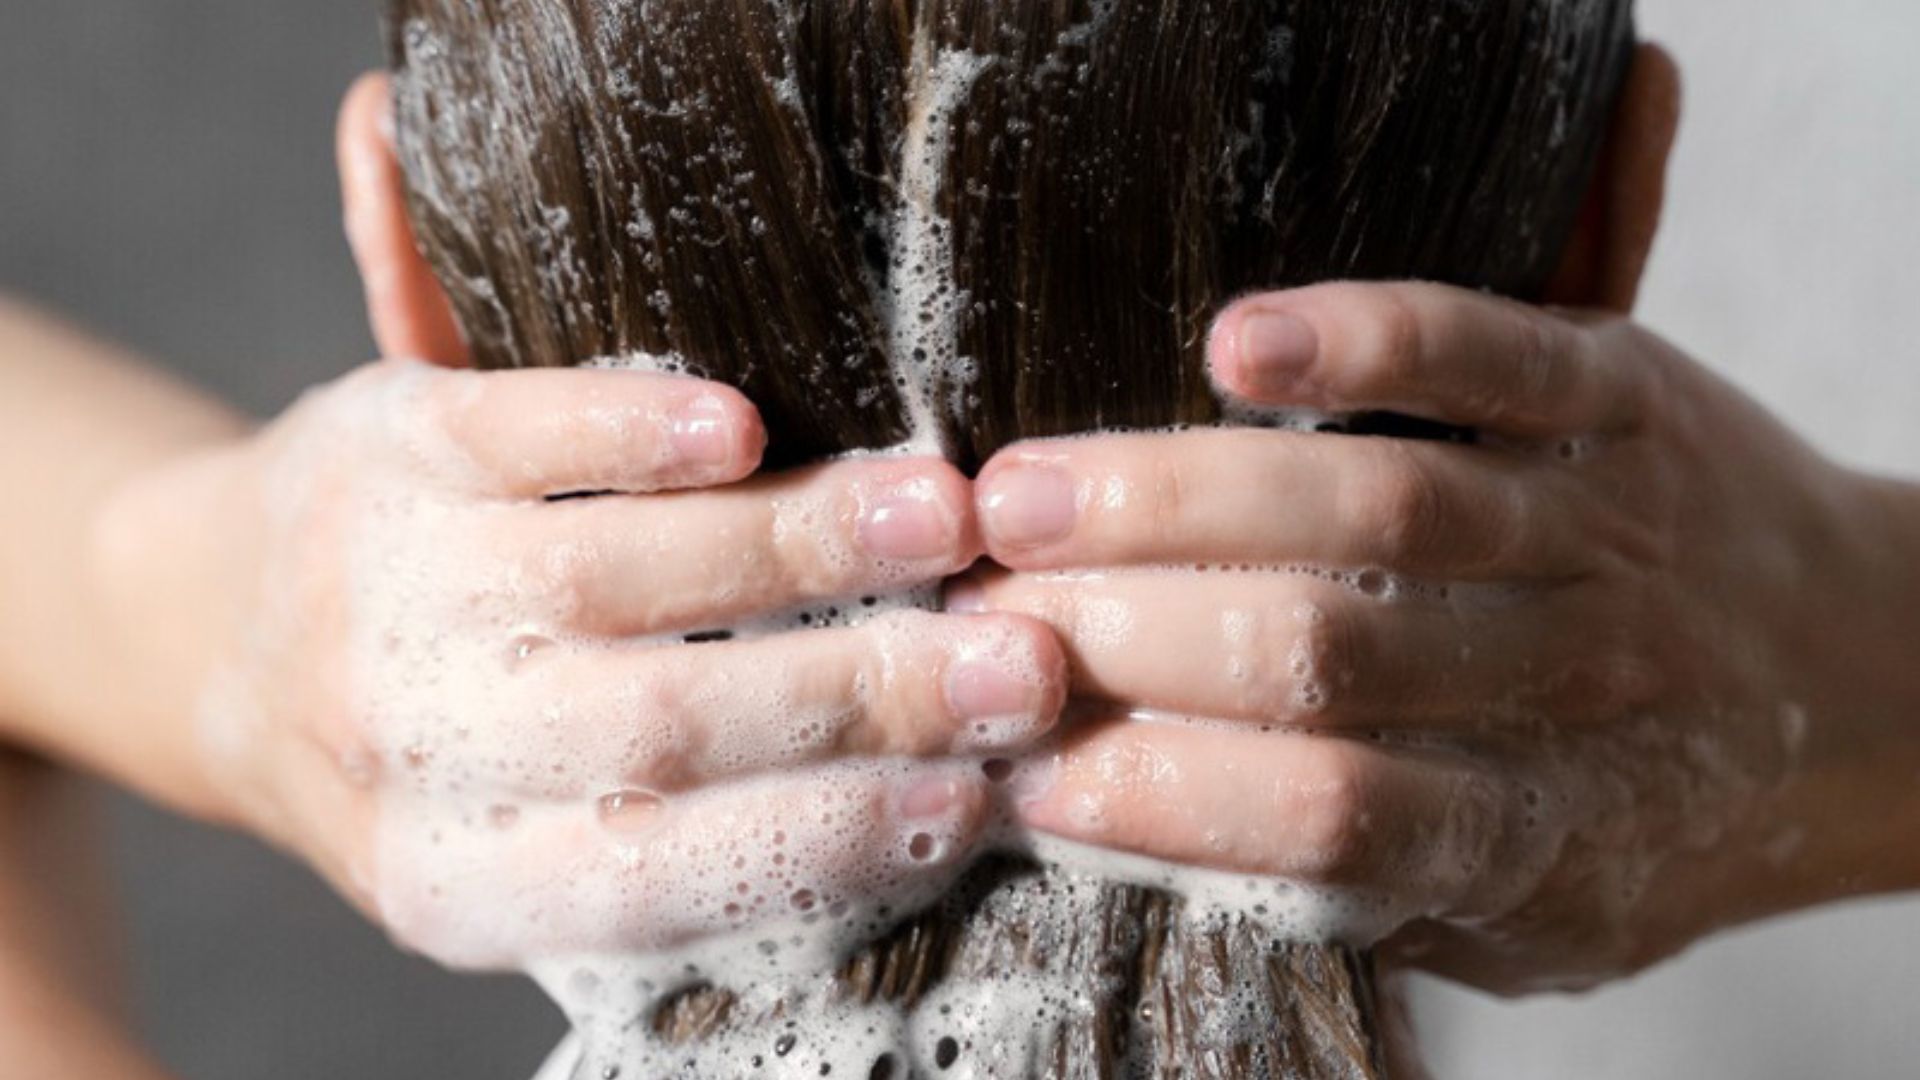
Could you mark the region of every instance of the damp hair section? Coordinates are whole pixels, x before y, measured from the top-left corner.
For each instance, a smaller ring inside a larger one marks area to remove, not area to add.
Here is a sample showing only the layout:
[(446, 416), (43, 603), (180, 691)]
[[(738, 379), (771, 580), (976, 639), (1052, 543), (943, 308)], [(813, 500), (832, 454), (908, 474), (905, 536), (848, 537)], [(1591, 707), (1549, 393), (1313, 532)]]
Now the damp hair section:
[(1081, 432), (1220, 422), (1224, 412), (1204, 369), (1208, 322), (1223, 305), (1247, 291), (1346, 278), (1426, 278), (1530, 298), (1546, 286), (1575, 220), (1631, 53), (1631, 5), (1625, 0), (1072, 0), (1014, 4), (987, 0), (596, 0), (393, 0), (389, 24), (400, 146), (414, 227), (482, 367), (563, 366), (630, 354), (677, 357), (686, 372), (739, 385), (767, 416), (774, 464), (905, 445), (973, 467), (1013, 440)]
[[(741, 388), (766, 418), (771, 468), (860, 453), (936, 453), (969, 470), (1019, 439), (1224, 424), (1390, 435), (1380, 419), (1252, 409), (1222, 400), (1205, 369), (1213, 314), (1245, 292), (1339, 279), (1425, 278), (1527, 298), (1544, 290), (1572, 231), (1632, 49), (1630, 0), (476, 0), (391, 0), (388, 26), (398, 141), (414, 230), (481, 368), (617, 364), (720, 380)], [(959, 756), (952, 782), (983, 785), (997, 808), (978, 828), (878, 823), (874, 805), (836, 795), (911, 782), (910, 763), (860, 760), (818, 772), (829, 821), (782, 838), (721, 817), (676, 848), (613, 844), (653, 872), (611, 860), (570, 863), (571, 901), (499, 887), (498, 836), (574, 820), (593, 844), (742, 791), (680, 796), (628, 783), (589, 748), (569, 769), (592, 776), (590, 800), (502, 803), (472, 795), (481, 777), (442, 775), (420, 758), (421, 814), (458, 813), (387, 832), (394, 861), (440, 872), (390, 909), (443, 932), (437, 950), (475, 966), (526, 966), (565, 1007), (584, 1044), (552, 1074), (594, 1080), (644, 1076), (861, 1078), (1024, 1075), (1044, 1046), (1021, 1034), (1081, 1016), (1095, 971), (952, 971), (921, 1000), (842, 994), (832, 973), (869, 942), (925, 927), (908, 916), (962, 898), (1061, 935), (1075, 897), (1117, 881), (1178, 897), (1181, 917), (1248, 946), (1230, 958), (1261, 958), (1293, 941), (1363, 941), (1411, 915), (1403, 900), (1168, 867), (1029, 837), (1003, 812), (1047, 757)], [(938, 592), (900, 587), (656, 643), (696, 648), (814, 627), (842, 627), (938, 605)], [(656, 1020), (708, 987), (724, 987), (734, 1023), (692, 1043), (662, 1037)], [(1427, 587), (1375, 571), (1284, 567), (1389, 603)], [(515, 627), (488, 663), (530, 664), (567, 645)], [(886, 858), (862, 867), (835, 862), (835, 845), (866, 828), (889, 828)], [(567, 949), (564, 931), (628, 919), (631, 950)], [(1251, 1001), (1208, 1015), (1205, 1039), (1239, 1042), (1262, 1015)], [(1026, 872), (983, 877), (977, 859), (991, 851), (1019, 856)]]

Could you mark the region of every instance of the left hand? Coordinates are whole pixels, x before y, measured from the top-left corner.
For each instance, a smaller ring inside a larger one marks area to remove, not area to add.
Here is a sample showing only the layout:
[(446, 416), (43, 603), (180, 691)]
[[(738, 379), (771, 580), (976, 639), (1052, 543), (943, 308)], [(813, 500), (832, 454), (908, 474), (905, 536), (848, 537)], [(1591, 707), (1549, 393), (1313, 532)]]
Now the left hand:
[(1242, 301), (1218, 323), (1211, 358), (1222, 389), (1260, 403), (1345, 413), (1389, 411), (1476, 430), (1475, 445), (1244, 429), (1022, 444), (989, 463), (976, 490), (991, 557), (1016, 572), (986, 574), (957, 601), (1044, 618), (1069, 642), (1077, 694), (1118, 704), (1116, 719), (1077, 733), (1059, 757), (1052, 787), (1021, 810), (1042, 831), (1175, 861), (1357, 890), (1412, 924), (1389, 944), (1401, 959), (1502, 992), (1584, 984), (1641, 968), (1719, 926), (1857, 891), (1900, 886), (1915, 874), (1913, 845), (1849, 814), (1884, 793), (1888, 828), (1920, 822), (1911, 783), (1919, 756), (1885, 672), (1903, 669), (1892, 582), (1908, 580), (1874, 483), (1829, 464), (1749, 400), (1665, 343), (1623, 319), (1543, 310), (1436, 285), (1329, 285)]

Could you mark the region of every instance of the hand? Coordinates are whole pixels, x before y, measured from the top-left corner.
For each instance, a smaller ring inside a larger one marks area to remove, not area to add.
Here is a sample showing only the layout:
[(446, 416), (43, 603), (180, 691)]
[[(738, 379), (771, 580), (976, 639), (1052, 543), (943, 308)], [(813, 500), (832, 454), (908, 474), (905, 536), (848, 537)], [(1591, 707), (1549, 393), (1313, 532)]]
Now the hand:
[(966, 481), (943, 462), (872, 458), (751, 481), (765, 435), (740, 395), (711, 383), (625, 371), (466, 372), (384, 361), (314, 393), (255, 437), (152, 470), (116, 497), (102, 526), (104, 589), (143, 639), (161, 626), (172, 649), (140, 658), (157, 696), (198, 717), (205, 768), (161, 793), (208, 816), (235, 821), (300, 853), (406, 943), (460, 966), (505, 966), (548, 951), (656, 947), (846, 897), (857, 879), (906, 890), (953, 870), (977, 835), (988, 804), (980, 768), (952, 761), (863, 765), (866, 755), (929, 756), (1021, 746), (1049, 728), (1064, 694), (1064, 665), (1050, 631), (1024, 618), (887, 614), (853, 628), (784, 633), (781, 622), (727, 641), (683, 645), (681, 639), (829, 598), (876, 596), (964, 568), (979, 552)]
[(1389, 923), (1415, 920), (1389, 944), (1400, 959), (1501, 991), (1584, 984), (1645, 966), (1723, 924), (1855, 893), (1916, 884), (1915, 739), (1913, 513), (1901, 524), (1892, 489), (1829, 465), (1751, 402), (1661, 341), (1622, 319), (1540, 310), (1435, 285), (1335, 285), (1251, 298), (1222, 316), (1211, 349), (1222, 390), (1260, 404), (1348, 413), (1387, 410), (1478, 431), (1476, 446), (1255, 429), (1023, 445), (988, 464), (977, 491), (990, 556), (1013, 570), (959, 590), (957, 607), (1031, 613), (1062, 632), (1079, 693), (1150, 713), (1076, 732), (1058, 759), (1053, 787), (1021, 811), (1039, 829), (1181, 862), (1294, 878), (1359, 894)]

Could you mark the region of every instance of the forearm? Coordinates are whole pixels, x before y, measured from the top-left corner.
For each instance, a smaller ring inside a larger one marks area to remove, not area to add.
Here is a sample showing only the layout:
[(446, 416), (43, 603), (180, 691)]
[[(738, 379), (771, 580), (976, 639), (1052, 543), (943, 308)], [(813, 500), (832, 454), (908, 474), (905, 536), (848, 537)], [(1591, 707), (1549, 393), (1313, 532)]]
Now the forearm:
[[(108, 346), (17, 305), (0, 300), (0, 490), (8, 494), (7, 526), (0, 530), (0, 737), (163, 796), (185, 786), (177, 774), (193, 767), (189, 722), (172, 694), (156, 694), (154, 659), (128, 652), (132, 641), (179, 642), (203, 610), (180, 610), (168, 624), (140, 626), (136, 635), (124, 623), (134, 615), (102, 590), (96, 576), (101, 508), (130, 477), (194, 451), (231, 440), (245, 428), (241, 420), (221, 405)], [(157, 535), (165, 522), (150, 523)]]
[(18, 755), (0, 753), (0, 1076), (80, 1076), (138, 1080), (156, 1080), (160, 1075), (120, 1029), (116, 937), (113, 933), (105, 873), (98, 857), (99, 840), (88, 801), (73, 779)]
[(110, 1020), (80, 1002), (51, 995), (48, 988), (31, 978), (8, 976), (0, 979), (0, 1074), (11, 1076), (82, 1076), (95, 1080), (160, 1080), (167, 1075), (143, 1056)]

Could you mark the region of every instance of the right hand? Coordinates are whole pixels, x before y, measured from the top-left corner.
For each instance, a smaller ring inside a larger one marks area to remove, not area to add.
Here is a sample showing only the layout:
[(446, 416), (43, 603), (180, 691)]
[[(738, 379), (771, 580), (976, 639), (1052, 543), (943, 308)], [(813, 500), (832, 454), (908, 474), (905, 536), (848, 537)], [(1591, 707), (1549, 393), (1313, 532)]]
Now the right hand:
[(885, 457), (750, 480), (766, 437), (753, 407), (731, 389), (690, 379), (610, 370), (471, 373), (390, 360), (316, 391), (254, 437), (154, 468), (115, 497), (101, 528), (105, 590), (142, 636), (156, 639), (144, 665), (199, 720), (203, 774), (160, 793), (206, 816), (234, 821), (299, 853), (404, 943), (460, 966), (508, 966), (540, 952), (665, 945), (865, 891), (877, 873), (896, 889), (937, 888), (979, 836), (989, 801), (981, 769), (946, 755), (1011, 751), (1049, 730), (1064, 698), (1064, 659), (1050, 630), (1020, 615), (884, 614), (852, 629), (804, 629), (687, 645), (683, 637), (833, 598), (873, 596), (958, 572), (981, 552), (967, 481), (944, 462)]

